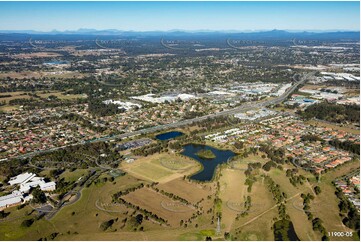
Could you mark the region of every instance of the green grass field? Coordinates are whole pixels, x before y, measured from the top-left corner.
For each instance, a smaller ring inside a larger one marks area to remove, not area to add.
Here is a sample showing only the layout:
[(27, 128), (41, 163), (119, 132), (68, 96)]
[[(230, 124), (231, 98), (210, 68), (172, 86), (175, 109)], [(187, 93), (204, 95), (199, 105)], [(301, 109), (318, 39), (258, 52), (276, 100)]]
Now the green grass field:
[[(36, 217), (36, 213), (27, 215), (32, 209), (29, 205), (19, 211), (15, 207), (5, 210), (10, 211), (9, 220), (0, 222), (0, 240), (37, 240), (41, 238), (49, 237), (52, 233), (59, 233), (55, 240), (205, 240), (205, 236), (211, 236), (213, 240), (223, 239), (224, 232), (230, 232), (233, 240), (273, 240), (273, 219), (279, 215), (271, 194), (268, 190), (260, 176), (254, 184), (251, 192), (247, 192), (244, 182), (244, 171), (230, 168), (222, 168), (220, 180), (220, 197), (222, 201), (220, 208), (222, 212), (221, 229), (221, 235), (214, 235), (216, 224), (211, 224), (213, 213), (204, 213), (185, 228), (179, 225), (179, 218), (184, 219), (193, 214), (189, 212), (188, 216), (174, 215), (168, 211), (163, 211), (159, 203), (164, 200), (170, 201), (168, 197), (160, 196), (149, 188), (147, 194), (139, 190), (124, 196), (138, 205), (165, 217), (171, 221), (172, 226), (165, 227), (150, 221), (143, 221), (144, 232), (134, 232), (132, 226), (127, 222), (124, 227), (122, 219), (129, 219), (134, 210), (112, 203), (111, 195), (119, 191), (147, 182), (129, 174), (115, 178), (114, 182), (102, 182), (83, 189), (81, 197), (76, 203), (64, 207), (49, 221), (43, 218), (34, 222), (28, 229), (20, 226), (23, 220)], [(291, 184), (283, 171), (273, 168), (268, 173), (287, 195), (286, 210), (292, 221), (298, 237), (302, 240), (320, 240), (320, 234), (312, 230), (312, 226), (303, 211), (298, 210), (294, 204), (302, 204), (300, 193), (312, 193), (311, 186), (318, 184), (322, 191), (311, 204), (312, 212), (315, 216), (321, 218), (327, 231), (351, 231), (342, 225), (338, 213), (338, 201), (334, 194), (335, 189), (331, 183), (334, 178), (353, 170), (359, 166), (358, 162), (351, 162), (323, 175), (320, 184), (314, 179), (309, 183), (305, 183), (296, 187)], [(216, 181), (204, 184), (186, 181), (179, 177), (156, 186), (161, 189), (173, 193), (194, 203), (204, 199), (200, 204), (205, 212), (206, 211), (213, 206), (214, 192)], [(142, 162), (141, 172), (149, 171), (155, 173), (163, 169), (167, 171), (159, 176), (171, 176), (178, 173), (161, 166), (159, 162), (170, 154), (166, 154), (163, 158), (156, 156)], [(235, 219), (237, 212), (227, 208), (226, 202), (230, 200), (242, 203), (245, 196), (251, 196), (252, 202), (248, 215)], [(73, 172), (66, 171), (61, 176), (68, 180), (76, 180), (87, 170), (78, 170)], [(106, 232), (100, 229), (101, 222), (119, 218)], [(245, 168), (247, 163), (261, 160), (255, 156), (244, 160), (240, 163), (238, 168)], [(338, 238), (334, 237), (333, 240), (347, 240), (347, 237)], [(299, 172), (312, 178), (313, 176), (304, 171)], [(97, 201), (102, 206), (100, 210), (96, 205)], [(291, 168), (290, 164), (283, 167)], [(265, 173), (260, 169), (259, 174)], [(211, 195), (210, 199), (206, 198)]]

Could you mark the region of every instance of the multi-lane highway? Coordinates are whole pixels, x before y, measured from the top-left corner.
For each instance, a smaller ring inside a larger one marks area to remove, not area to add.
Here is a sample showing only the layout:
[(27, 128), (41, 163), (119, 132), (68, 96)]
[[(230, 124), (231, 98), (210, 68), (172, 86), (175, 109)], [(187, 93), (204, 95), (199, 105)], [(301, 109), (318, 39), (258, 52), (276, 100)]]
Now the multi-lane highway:
[[(108, 136), (92, 140), (86, 142), (89, 143), (104, 141), (108, 141), (116, 139), (122, 139), (145, 134), (152, 133), (172, 128), (176, 128), (188, 125), (205, 120), (212, 118), (224, 116), (231, 115), (242, 112), (252, 109), (256, 109), (280, 103), (288, 97), (297, 87), (305, 82), (314, 73), (310, 73), (303, 75), (297, 81), (295, 76), (293, 77), (294, 83), (288, 90), (280, 96), (273, 99), (259, 102), (247, 103), (241, 106), (231, 109), (191, 119), (183, 120), (173, 123), (155, 126), (135, 131), (112, 136)], [(23, 158), (32, 157), (32, 156), (53, 151), (67, 147), (67, 146), (60, 146), (62, 147), (57, 147), (46, 150), (32, 152), (13, 158)], [(78, 145), (86, 143), (84, 141), (74, 144), (68, 146), (73, 146)]]

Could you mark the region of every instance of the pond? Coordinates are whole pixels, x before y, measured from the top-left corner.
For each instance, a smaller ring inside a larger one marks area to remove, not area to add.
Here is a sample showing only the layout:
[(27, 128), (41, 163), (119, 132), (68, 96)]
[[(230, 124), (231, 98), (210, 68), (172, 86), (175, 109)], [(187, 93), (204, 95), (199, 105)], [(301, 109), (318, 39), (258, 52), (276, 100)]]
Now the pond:
[[(184, 155), (194, 159), (201, 163), (203, 167), (203, 169), (197, 173), (189, 178), (195, 180), (200, 181), (211, 181), (214, 175), (217, 165), (227, 162), (228, 160), (236, 155), (235, 153), (229, 150), (221, 150), (205, 145), (192, 144), (188, 144), (183, 147), (184, 149), (182, 153), (180, 153)], [(202, 158), (197, 155), (197, 151), (198, 152), (202, 150), (210, 150), (215, 156), (215, 158)]]
[(163, 140), (161, 141), (165, 140), (172, 139), (183, 135), (183, 133), (178, 131), (173, 131), (169, 132), (157, 135), (156, 138), (159, 140)]
[(300, 241), (294, 229), (293, 223), (291, 221), (287, 220), (283, 219), (285, 220), (280, 220), (274, 223), (274, 236), (276, 241)]

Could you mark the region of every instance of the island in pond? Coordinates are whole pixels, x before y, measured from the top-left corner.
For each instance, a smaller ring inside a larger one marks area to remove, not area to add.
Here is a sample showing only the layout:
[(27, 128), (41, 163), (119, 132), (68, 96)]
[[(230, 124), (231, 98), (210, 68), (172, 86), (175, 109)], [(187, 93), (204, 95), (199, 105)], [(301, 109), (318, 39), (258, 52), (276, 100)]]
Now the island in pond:
[(207, 150), (203, 149), (199, 151), (195, 154), (199, 157), (205, 159), (212, 159), (216, 158), (215, 154), (210, 150)]

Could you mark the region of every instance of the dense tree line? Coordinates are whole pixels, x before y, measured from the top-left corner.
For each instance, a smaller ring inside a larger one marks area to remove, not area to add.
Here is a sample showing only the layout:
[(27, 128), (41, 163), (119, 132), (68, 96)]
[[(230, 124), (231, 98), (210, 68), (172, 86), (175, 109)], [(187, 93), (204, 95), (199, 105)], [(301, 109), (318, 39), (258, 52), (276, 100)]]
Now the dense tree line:
[(360, 155), (360, 144), (356, 143), (355, 143), (351, 141), (345, 140), (347, 141), (341, 141), (337, 139), (333, 139), (335, 140), (330, 140), (329, 143), (331, 145), (338, 149), (342, 149), (356, 154)]
[(6, 177), (5, 181), (3, 182), (7, 182), (10, 178), (11, 177), (15, 176), (28, 170), (28, 168), (26, 165), (28, 164), (29, 160), (27, 159), (9, 159), (1, 162), (0, 171), (0, 175)]
[(301, 136), (301, 140), (304, 141), (316, 142), (317, 141), (323, 141), (318, 135), (308, 134)]
[(309, 194), (303, 194), (302, 192), (301, 197), (303, 200), (303, 209), (308, 218), (308, 220), (312, 220), (313, 219), (313, 215), (310, 211), (311, 207), (310, 209), (310, 203), (314, 198), (314, 196), (313, 195), (308, 193)]
[(166, 149), (168, 145), (167, 143), (159, 142), (155, 143), (153, 143), (149, 144), (137, 149), (132, 150), (132, 153), (135, 155), (147, 156), (150, 155), (157, 153), (159, 153)]
[(315, 118), (331, 122), (342, 123), (349, 122), (360, 123), (360, 105), (342, 105), (325, 102), (321, 102), (323, 103), (319, 103), (312, 105), (308, 106), (304, 111), (298, 111), (298, 114), (302, 117), (308, 119)]
[[(278, 164), (284, 164), (285, 162), (285, 150), (282, 148), (277, 149), (273, 147), (270, 145), (265, 144), (261, 144), (259, 150), (260, 151), (266, 153), (267, 157), (272, 161)], [(272, 165), (271, 163), (270, 166)]]
[(118, 199), (122, 196), (124, 196), (128, 194), (144, 187), (144, 185), (145, 184), (141, 183), (140, 184), (134, 187), (127, 188), (126, 190), (122, 191), (120, 191), (112, 195), (112, 198), (113, 202), (117, 201), (117, 199)]
[(265, 182), (267, 185), (268, 190), (271, 192), (273, 197), (277, 204), (279, 204), (285, 201), (287, 197), (287, 195), (283, 192), (280, 189), (280, 185), (275, 183), (271, 177), (266, 175), (263, 177), (265, 178)]
[(180, 201), (181, 202), (187, 205), (190, 205), (191, 203), (185, 199), (174, 194), (163, 190), (156, 187), (152, 186), (153, 190), (155, 190), (155, 191), (160, 193), (174, 200)]
[(329, 239), (328, 234), (327, 236), (327, 232), (324, 226), (323, 227), (323, 222), (320, 218), (316, 218), (312, 220), (312, 227), (314, 231), (318, 231), (320, 232), (322, 236), (321, 240), (324, 241), (328, 241)]
[(317, 231), (321, 233), (322, 237), (321, 239), (324, 241), (327, 240), (329, 240), (327, 231), (323, 225), (323, 221), (319, 218), (318, 217), (314, 218), (314, 216), (311, 212), (310, 210), (311, 210), (310, 204), (314, 197), (312, 194), (308, 193), (306, 194), (302, 193), (301, 196), (301, 197), (303, 200), (303, 209), (308, 218), (309, 221), (310, 219), (312, 223), (312, 227), (314, 231)]
[(342, 222), (348, 227), (356, 231), (358, 235), (359, 238), (360, 236), (360, 215), (357, 209), (348, 199), (343, 193), (341, 189), (337, 188), (335, 193), (339, 200), (340, 200), (339, 205), (340, 214), (342, 219)]
[(101, 117), (105, 116), (109, 116), (121, 113), (123, 113), (127, 110), (123, 109), (119, 109), (117, 105), (111, 103), (107, 104), (104, 104), (101, 100), (95, 99), (89, 99), (88, 106), (88, 112), (95, 116), (99, 116)]
[(105, 142), (94, 142), (73, 146), (69, 146), (62, 149), (56, 150), (51, 152), (38, 155), (33, 158), (31, 162), (35, 165), (42, 167), (67, 168), (71, 169), (74, 168), (78, 168), (85, 169), (89, 167), (93, 167), (97, 166), (96, 159), (103, 153), (107, 154), (106, 160), (111, 161), (118, 161), (124, 159), (121, 155), (113, 149), (111, 145)]

